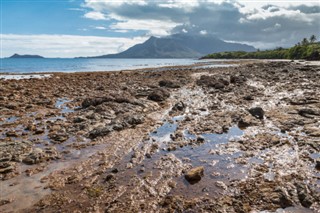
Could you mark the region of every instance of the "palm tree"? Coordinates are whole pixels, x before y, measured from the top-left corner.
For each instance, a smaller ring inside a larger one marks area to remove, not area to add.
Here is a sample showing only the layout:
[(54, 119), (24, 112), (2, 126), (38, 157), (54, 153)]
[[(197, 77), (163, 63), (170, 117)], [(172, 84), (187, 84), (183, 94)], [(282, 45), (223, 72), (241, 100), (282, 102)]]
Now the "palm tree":
[(315, 35), (311, 35), (309, 41), (310, 39), (310, 43), (314, 43), (317, 39)]
[(308, 44), (309, 42), (307, 38), (303, 38), (303, 40), (301, 42), (302, 45), (304, 46)]

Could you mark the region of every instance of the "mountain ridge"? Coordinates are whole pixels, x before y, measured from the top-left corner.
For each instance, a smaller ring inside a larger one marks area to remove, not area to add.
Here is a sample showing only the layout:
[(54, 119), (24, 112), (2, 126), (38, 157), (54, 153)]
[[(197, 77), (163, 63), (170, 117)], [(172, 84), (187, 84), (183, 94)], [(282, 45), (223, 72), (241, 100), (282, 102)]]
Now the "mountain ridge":
[(122, 52), (115, 54), (110, 54), (98, 56), (88, 57), (77, 57), (80, 58), (198, 58), (208, 54), (213, 53), (227, 51), (247, 51), (249, 52), (257, 50), (252, 46), (244, 44), (227, 42), (213, 36), (207, 35), (193, 35), (193, 36), (181, 34), (175, 34), (165, 37), (160, 37), (160, 38), (152, 36), (144, 42), (133, 46)]

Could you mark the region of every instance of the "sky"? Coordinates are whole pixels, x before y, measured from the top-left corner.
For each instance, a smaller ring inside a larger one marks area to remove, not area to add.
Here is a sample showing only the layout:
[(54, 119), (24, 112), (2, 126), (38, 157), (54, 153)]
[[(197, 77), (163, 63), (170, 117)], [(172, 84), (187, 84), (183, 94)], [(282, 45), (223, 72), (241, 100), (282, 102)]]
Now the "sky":
[(315, 34), (320, 40), (320, 0), (310, 1), (298, 1), (280, 0), (276, 1), (224, 0), (83, 0), (0, 0), (1, 12), (0, 17), (1, 57), (7, 57), (15, 53), (24, 54), (37, 54), (47, 57), (63, 57), (94, 56), (121, 52), (138, 43), (142, 43), (151, 36), (162, 37), (177, 33), (183, 33), (193, 35), (199, 34), (217, 37), (226, 41), (250, 44), (259, 49), (268, 49), (276, 47), (288, 47), (294, 45), (303, 38)]

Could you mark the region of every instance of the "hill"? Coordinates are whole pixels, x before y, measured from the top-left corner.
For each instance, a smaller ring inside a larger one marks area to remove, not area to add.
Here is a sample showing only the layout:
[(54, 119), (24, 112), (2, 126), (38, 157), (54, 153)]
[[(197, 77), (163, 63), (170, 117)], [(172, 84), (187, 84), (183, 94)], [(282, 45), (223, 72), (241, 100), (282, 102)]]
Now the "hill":
[(240, 51), (228, 52), (213, 53), (206, 56), (201, 59), (295, 59), (316, 60), (320, 60), (320, 44), (319, 42), (317, 43), (311, 43), (302, 45), (300, 44), (290, 48), (278, 48), (271, 50), (270, 50), (251, 52)]

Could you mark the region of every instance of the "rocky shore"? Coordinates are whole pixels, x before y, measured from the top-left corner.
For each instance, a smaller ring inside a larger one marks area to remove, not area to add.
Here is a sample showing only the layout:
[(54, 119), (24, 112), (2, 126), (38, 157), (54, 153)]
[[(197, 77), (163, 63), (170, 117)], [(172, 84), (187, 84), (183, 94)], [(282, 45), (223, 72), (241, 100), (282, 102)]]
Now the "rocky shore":
[(298, 62), (284, 62), (248, 61), (238, 66), (220, 68), (208, 67), (190, 67), (170, 68), (161, 70), (81, 73), (54, 73), (47, 77), (16, 80), (0, 79), (0, 183), (1, 189), (0, 212), (258, 212), (320, 212), (320, 66), (303, 64)]

